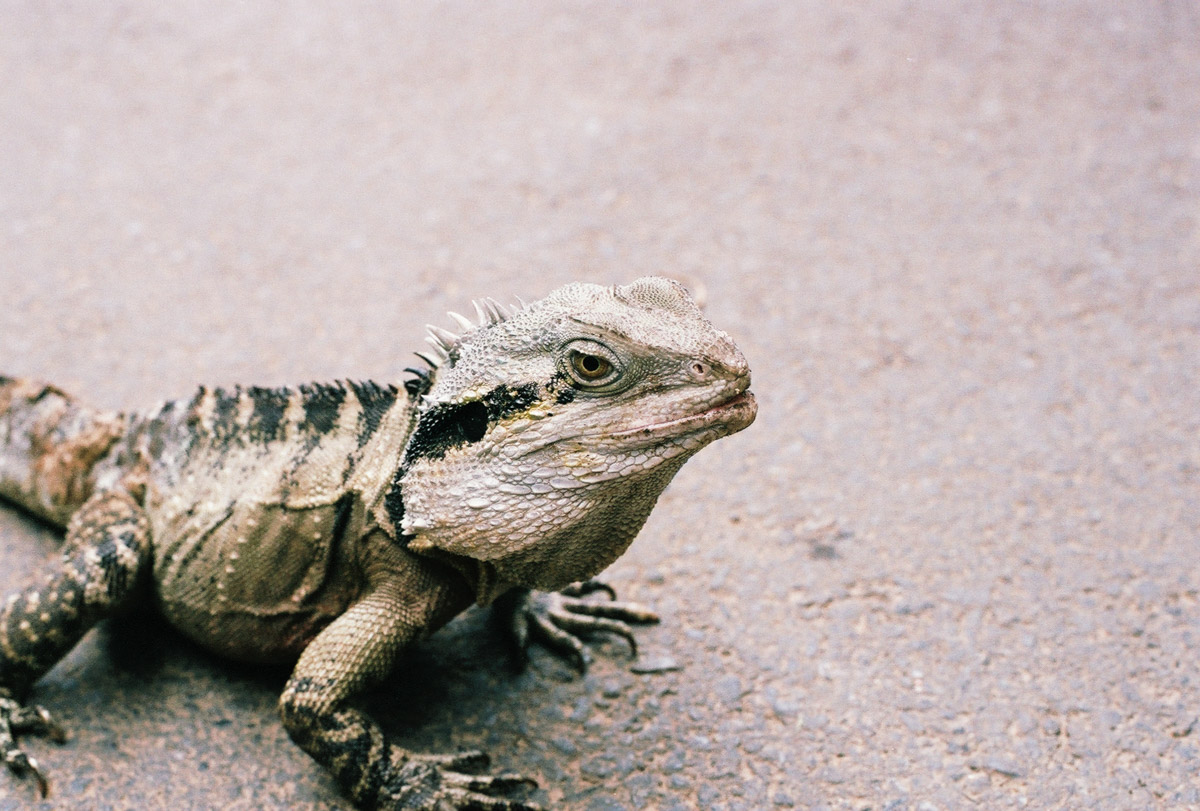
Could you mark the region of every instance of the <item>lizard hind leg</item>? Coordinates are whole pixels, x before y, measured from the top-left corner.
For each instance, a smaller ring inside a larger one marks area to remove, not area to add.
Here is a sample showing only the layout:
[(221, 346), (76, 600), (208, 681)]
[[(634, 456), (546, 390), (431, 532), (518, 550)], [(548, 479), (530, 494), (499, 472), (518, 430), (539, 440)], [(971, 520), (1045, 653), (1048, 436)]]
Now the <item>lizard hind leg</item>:
[(57, 565), (47, 574), (0, 604), (0, 756), (15, 774), (33, 774), (44, 797), (48, 787), (35, 762), (16, 745), (16, 734), (33, 734), (61, 740), (64, 736), (43, 708), (22, 703), (32, 684), (66, 654), (96, 622), (125, 606), (134, 598), (138, 583), (150, 560), (148, 523), (140, 505), (125, 491), (96, 493), (74, 514), (67, 528), (67, 548)]

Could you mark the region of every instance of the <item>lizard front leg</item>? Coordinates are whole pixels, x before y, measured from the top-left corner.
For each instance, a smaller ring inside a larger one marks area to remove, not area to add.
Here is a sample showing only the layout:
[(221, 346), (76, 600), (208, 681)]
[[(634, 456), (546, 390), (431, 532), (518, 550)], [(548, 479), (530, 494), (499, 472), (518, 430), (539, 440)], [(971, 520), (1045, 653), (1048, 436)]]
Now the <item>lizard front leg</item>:
[[(617, 601), (615, 590), (597, 579), (572, 584), (558, 592), (542, 592), (515, 588), (496, 601), (495, 606), (522, 660), (535, 636), (557, 654), (571, 659), (580, 672), (585, 672), (592, 659), (579, 636), (599, 632), (614, 634), (626, 640), (636, 657), (637, 647), (631, 624), (651, 624), (659, 622), (659, 617), (649, 609), (636, 603)], [(608, 596), (608, 601), (587, 600), (588, 595), (602, 592)]]
[(97, 621), (124, 606), (134, 597), (136, 583), (149, 558), (149, 530), (144, 512), (129, 493), (118, 491), (95, 494), (74, 514), (67, 528), (67, 546), (58, 568), (33, 585), (9, 597), (0, 611), (0, 755), (13, 773), (34, 775), (44, 797), (49, 789), (35, 762), (16, 745), (16, 734), (42, 734), (61, 741), (63, 734), (43, 708), (22, 703), (32, 684), (70, 650)]
[(417, 755), (391, 742), (374, 720), (348, 703), (354, 695), (389, 672), (403, 646), (417, 638), (428, 619), (429, 610), (421, 610), (402, 589), (388, 583), (374, 590), (334, 621), (306, 647), (280, 698), (282, 721), (293, 740), (332, 773), (343, 790), (362, 808), (389, 811), (440, 811), (447, 808), (492, 811), (538, 811), (535, 805), (493, 796), (533, 782), (515, 775), (481, 776), (464, 773), (487, 766), (487, 756), (478, 751), (449, 755)]

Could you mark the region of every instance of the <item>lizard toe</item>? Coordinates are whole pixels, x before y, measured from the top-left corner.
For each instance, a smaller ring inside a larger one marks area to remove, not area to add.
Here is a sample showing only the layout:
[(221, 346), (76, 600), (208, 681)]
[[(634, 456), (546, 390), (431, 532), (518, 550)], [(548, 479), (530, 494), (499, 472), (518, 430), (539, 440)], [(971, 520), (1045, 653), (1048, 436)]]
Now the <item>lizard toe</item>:
[(19, 777), (28, 774), (34, 778), (38, 786), (39, 794), (42, 799), (46, 799), (49, 795), (49, 784), (39, 767), (36, 760), (28, 756), (20, 749), (14, 746), (3, 750), (3, 759), (10, 770)]
[[(542, 811), (536, 804), (494, 795), (498, 793), (504, 794), (523, 787), (536, 788), (537, 782), (517, 774), (481, 775), (462, 774), (444, 766), (459, 759), (460, 755), (413, 755), (399, 768), (393, 772), (378, 807), (390, 811), (443, 811), (447, 809), (469, 809), (475, 811)], [(466, 753), (474, 756), (482, 753)]]
[(407, 754), (409, 760), (430, 764), (445, 770), (453, 772), (476, 772), (487, 768), (490, 764), (490, 758), (485, 752), (477, 750), (468, 750), (450, 754)]
[(538, 785), (536, 781), (522, 775), (511, 773), (504, 773), (497, 775), (466, 775), (453, 772), (445, 772), (444, 777), (447, 784), (473, 792), (508, 792), (521, 787), (536, 789)]
[[(561, 657), (571, 660), (579, 672), (585, 672), (592, 659), (580, 637), (598, 633), (606, 633), (621, 637), (629, 644), (633, 655), (637, 656), (637, 644), (632, 625), (658, 623), (658, 615), (641, 604), (614, 600), (614, 590), (599, 581), (592, 580), (570, 585), (558, 593), (536, 592), (516, 592), (496, 605), (508, 614), (508, 629), (519, 655), (524, 658), (532, 638), (536, 638)], [(609, 597), (608, 601), (587, 599), (590, 595), (602, 592)]]
[(55, 723), (46, 709), (36, 705), (23, 705), (4, 692), (0, 694), (0, 755), (11, 772), (18, 776), (30, 775), (35, 779), (42, 799), (49, 795), (49, 784), (39, 767), (36, 760), (26, 754), (16, 743), (16, 735), (23, 734), (44, 736), (59, 744), (65, 740), (65, 732)]
[[(66, 741), (66, 734), (64, 729), (53, 720), (49, 711), (40, 705), (29, 705), (25, 706), (17, 705), (7, 717), (12, 734), (27, 734), (45, 737), (56, 743), (60, 744)], [(0, 707), (0, 717), (5, 716), (5, 711)]]
[(618, 599), (614, 588), (602, 581), (597, 579), (588, 580), (572, 583), (562, 589), (560, 593), (572, 597), (583, 597), (598, 592), (603, 592), (607, 594), (610, 600), (615, 601)]
[(544, 811), (542, 806), (529, 802), (495, 797), (468, 790), (453, 788), (447, 790), (448, 799), (457, 804), (453, 807), (475, 811)]

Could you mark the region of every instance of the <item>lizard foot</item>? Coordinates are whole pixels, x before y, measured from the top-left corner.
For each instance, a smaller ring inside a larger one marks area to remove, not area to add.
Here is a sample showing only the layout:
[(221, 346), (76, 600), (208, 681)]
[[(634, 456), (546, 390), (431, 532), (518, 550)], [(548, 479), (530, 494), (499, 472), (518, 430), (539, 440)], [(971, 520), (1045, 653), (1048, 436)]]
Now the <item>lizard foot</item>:
[(5, 690), (0, 689), (0, 756), (11, 771), (18, 776), (29, 774), (36, 780), (40, 795), (44, 799), (49, 795), (49, 786), (36, 761), (19, 748), (15, 739), (18, 734), (29, 734), (45, 736), (57, 743), (62, 743), (66, 737), (62, 729), (53, 722), (48, 711), (38, 705), (25, 706), (10, 697)]
[[(534, 636), (559, 654), (572, 660), (580, 673), (585, 672), (592, 658), (578, 635), (599, 632), (610, 633), (621, 637), (629, 643), (633, 656), (637, 656), (637, 644), (630, 624), (651, 624), (659, 622), (659, 617), (647, 608), (635, 603), (617, 601), (614, 589), (600, 581), (591, 580), (572, 584), (559, 592), (535, 592), (518, 590), (506, 596), (508, 604), (501, 607), (509, 612), (509, 633), (523, 657)], [(608, 602), (589, 600), (587, 596), (602, 592), (608, 596)]]
[(505, 793), (522, 786), (536, 788), (536, 781), (515, 774), (479, 775), (463, 773), (460, 769), (474, 771), (488, 766), (488, 758), (483, 752), (474, 751), (450, 755), (407, 755), (405, 761), (392, 773), (382, 794), (379, 808), (388, 811), (441, 811), (445, 809), (471, 809), (475, 811), (542, 811), (541, 807), (535, 804), (494, 796), (495, 792)]

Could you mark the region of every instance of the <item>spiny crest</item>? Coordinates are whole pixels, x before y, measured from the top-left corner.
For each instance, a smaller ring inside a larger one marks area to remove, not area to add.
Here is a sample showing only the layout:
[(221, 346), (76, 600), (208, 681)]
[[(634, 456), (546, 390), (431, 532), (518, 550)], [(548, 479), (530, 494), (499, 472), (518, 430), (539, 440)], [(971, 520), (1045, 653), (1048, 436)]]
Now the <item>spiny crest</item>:
[(437, 369), (448, 362), (452, 365), (463, 334), (477, 328), (495, 325), (506, 321), (516, 313), (528, 308), (528, 304), (516, 296), (516, 305), (507, 306), (491, 298), (476, 300), (472, 302), (476, 315), (475, 321), (457, 312), (451, 311), (447, 314), (461, 329), (461, 334), (431, 324), (426, 326), (428, 334), (425, 339), (432, 349), (428, 351), (414, 353), (429, 366), (430, 372)]

